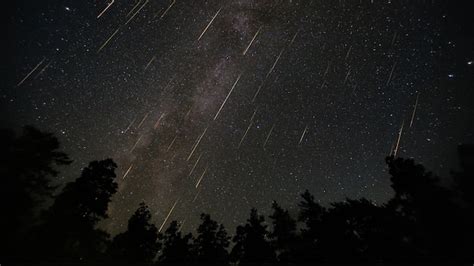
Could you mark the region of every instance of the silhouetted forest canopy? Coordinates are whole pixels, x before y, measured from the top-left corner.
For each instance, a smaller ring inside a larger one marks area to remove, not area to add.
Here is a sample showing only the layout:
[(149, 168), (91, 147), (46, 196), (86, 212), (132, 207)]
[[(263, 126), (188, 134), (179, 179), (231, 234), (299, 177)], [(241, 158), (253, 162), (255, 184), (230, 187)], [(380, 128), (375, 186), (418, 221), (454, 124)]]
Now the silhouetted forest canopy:
[(453, 185), (448, 188), (439, 184), (439, 178), (411, 159), (389, 157), (385, 158), (395, 196), (382, 205), (377, 205), (366, 199), (347, 199), (324, 207), (308, 190), (301, 194), (298, 217), (294, 217), (276, 202), (270, 202), (273, 212), (266, 218), (255, 209), (251, 209), (247, 222), (230, 232), (208, 214), (201, 214), (201, 223), (195, 230), (195, 234), (181, 232), (178, 222), (174, 221), (160, 234), (152, 221), (152, 214), (146, 203), (141, 203), (129, 219), (126, 231), (113, 237), (107, 232), (98, 228), (98, 223), (107, 218), (107, 210), (112, 197), (118, 188), (115, 171), (117, 166), (112, 159), (91, 162), (74, 181), (66, 184), (60, 191), (52, 184), (60, 168), (71, 163), (69, 156), (60, 150), (59, 142), (55, 136), (27, 126), (19, 135), (10, 130), (0, 130), (2, 193), (2, 249), (0, 263), (74, 263), (78, 262), (95, 263), (124, 263), (163, 264), (170, 263), (193, 264), (244, 265), (250, 264), (297, 263), (398, 263), (402, 262), (461, 263), (474, 263), (474, 207), (474, 145), (459, 145), (460, 170), (452, 173)]

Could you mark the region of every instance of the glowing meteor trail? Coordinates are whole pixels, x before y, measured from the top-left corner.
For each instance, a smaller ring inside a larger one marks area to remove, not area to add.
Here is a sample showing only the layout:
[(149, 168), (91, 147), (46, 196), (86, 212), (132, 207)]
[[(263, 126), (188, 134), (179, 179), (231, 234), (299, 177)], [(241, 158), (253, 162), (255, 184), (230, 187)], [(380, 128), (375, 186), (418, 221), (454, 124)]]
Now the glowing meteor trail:
[(136, 147), (142, 138), (143, 136), (144, 135), (140, 135), (140, 136), (130, 151), (131, 152), (133, 152)]
[(195, 188), (198, 188), (201, 182), (207, 171), (208, 167), (207, 165), (205, 169), (206, 170), (204, 170), (195, 186)]
[(330, 62), (329, 61), (327, 67), (323, 76), (323, 79), (325, 79), (329, 71), (330, 66)]
[(351, 69), (350, 71), (349, 69), (346, 75), (344, 80), (343, 85), (345, 85), (351, 73)]
[(215, 19), (220, 12), (222, 8), (222, 6), (216, 13), (208, 24), (205, 28), (201, 34), (198, 38), (197, 41), (199, 41), (208, 29)]
[(150, 112), (149, 112), (146, 114), (145, 115), (139, 124), (137, 128), (139, 129), (143, 124), (147, 118)]
[(45, 65), (34, 77), (34, 79), (38, 78), (50, 65), (52, 62), (51, 60), (50, 62), (47, 62), (49, 63)]
[(348, 50), (345, 57), (345, 60), (347, 60), (349, 56), (352, 49), (352, 45), (351, 45)]
[(417, 108), (419, 96), (419, 94), (417, 94), (417, 95), (413, 111), (411, 118), (410, 124), (410, 128), (412, 127), (414, 120)]
[(194, 164), (189, 174), (188, 173), (188, 177), (190, 177), (194, 171), (200, 160), (202, 156), (202, 152)]
[(288, 46), (288, 48), (291, 47), (295, 40), (299, 32), (299, 29), (298, 29), (292, 38)]
[(160, 17), (161, 20), (167, 13), (175, 3), (176, 1), (177, 0), (173, 0), (169, 7), (166, 9)]
[(194, 197), (192, 201), (193, 204), (198, 197), (199, 193), (200, 193), (201, 189), (199, 188)]
[(173, 139), (171, 143), (169, 145), (166, 151), (168, 152), (171, 148), (175, 142), (178, 136), (177, 134)]
[(394, 44), (396, 40), (398, 33), (399, 32), (394, 32), (393, 38), (392, 39), (391, 46), (393, 47)]
[(286, 48), (283, 48), (277, 57), (269, 71), (267, 73), (265, 78), (257, 90), (252, 100), (253, 103), (260, 92), (264, 85), (267, 79), (270, 75), (274, 69), (282, 55), (285, 49)]
[(126, 26), (141, 10), (148, 4), (149, 0), (145, 0), (144, 4), (129, 18), (125, 24)]
[(133, 165), (132, 163), (125, 173), (122, 178), (122, 179), (126, 179), (125, 178), (129, 173), (132, 169)]
[(397, 140), (396, 145), (394, 151), (394, 156), (396, 157), (398, 152), (401, 138), (403, 131), (404, 126), (404, 122), (403, 120), (401, 127), (399, 131)]
[(153, 56), (150, 61), (149, 61), (145, 67), (145, 71), (147, 69), (156, 58), (156, 56)]
[(168, 219), (172, 213), (175, 207), (179, 200), (179, 198), (178, 198), (173, 205), (165, 219), (161, 226), (160, 226), (159, 231), (160, 233), (166, 223)]
[(238, 149), (239, 149), (244, 140), (248, 133), (250, 129), (253, 124), (253, 120), (256, 114), (257, 110), (256, 108), (251, 118), (248, 126), (245, 132), (238, 145)]
[(286, 48), (283, 48), (276, 59), (271, 68), (267, 74), (266, 76), (268, 77), (273, 71), (275, 67), (280, 59), (285, 49)]
[(178, 227), (178, 231), (181, 231), (186, 221), (186, 219), (184, 219), (180, 224), (179, 229)]
[(207, 126), (206, 129), (204, 131), (199, 137), (193, 147), (192, 150), (189, 155), (187, 159), (188, 162), (189, 160), (192, 156), (194, 152), (199, 144), (201, 140), (205, 134), (208, 128)]
[(100, 12), (98, 16), (97, 15), (97, 19), (101, 17), (110, 7), (111, 6), (114, 4), (114, 0), (111, 0), (110, 4), (109, 2), (108, 5), (102, 10), (104, 11)]
[(267, 135), (263, 145), (264, 150), (265, 148), (265, 147), (271, 135), (274, 128), (275, 124), (273, 124), (268, 134)]
[(139, 0), (135, 6), (127, 13), (126, 17), (128, 17), (139, 5), (142, 1), (143, 0)]
[(306, 126), (301, 136), (298, 144), (300, 145), (302, 142), (307, 131), (308, 127), (309, 126)]
[(241, 74), (240, 74), (234, 83), (231, 89), (227, 95), (225, 99), (219, 109), (214, 118), (214, 120), (216, 120), (222, 109), (230, 96), (237, 84), (241, 77)]
[(110, 41), (118, 32), (120, 28), (118, 28), (103, 44), (97, 51), (98, 54)]
[(389, 77), (387, 81), (386, 86), (388, 86), (391, 81), (396, 65), (396, 61), (392, 67)]
[(154, 129), (157, 129), (160, 123), (160, 122), (164, 116), (165, 114), (166, 113), (162, 113), (160, 117), (158, 119), (154, 126)]
[(135, 121), (136, 120), (136, 116), (131, 122), (123, 133), (127, 133), (128, 131), (131, 127)]
[(263, 26), (260, 26), (260, 27), (254, 35), (252, 39), (246, 48), (243, 53), (243, 55), (245, 55), (249, 49), (259, 33)]
[(36, 69), (38, 69), (40, 65), (44, 62), (46, 58), (43, 58), (27, 75), (16, 85), (17, 87), (24, 83), (24, 81), (26, 81)]

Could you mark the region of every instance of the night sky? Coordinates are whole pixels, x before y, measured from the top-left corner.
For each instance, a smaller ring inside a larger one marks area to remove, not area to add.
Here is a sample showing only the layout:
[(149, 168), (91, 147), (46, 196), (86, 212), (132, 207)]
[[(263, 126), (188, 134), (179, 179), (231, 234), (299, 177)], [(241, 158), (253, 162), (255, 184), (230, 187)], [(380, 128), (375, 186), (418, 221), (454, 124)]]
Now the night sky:
[(102, 225), (113, 233), (125, 230), (126, 222), (142, 200), (149, 204), (158, 228), (174, 219), (184, 223), (183, 230), (192, 232), (202, 211), (231, 228), (245, 221), (252, 206), (267, 215), (273, 199), (296, 214), (300, 194), (307, 188), (323, 204), (344, 199), (365, 197), (381, 204), (393, 195), (384, 160), (390, 154), (414, 159), (439, 174), (447, 175), (457, 165), (455, 149), (459, 143), (474, 143), (474, 35), (471, 8), (457, 1), (373, 1), (223, 0), (207, 1), (161, 0), (33, 1), (14, 1), (4, 12), (7, 25), (2, 46), (3, 57), (0, 99), (1, 122), (4, 127), (17, 128), (29, 124), (54, 133), (61, 141), (63, 150), (76, 162), (56, 180), (60, 184), (74, 180), (89, 161), (111, 157), (116, 161), (119, 190), (109, 208), (110, 218)]

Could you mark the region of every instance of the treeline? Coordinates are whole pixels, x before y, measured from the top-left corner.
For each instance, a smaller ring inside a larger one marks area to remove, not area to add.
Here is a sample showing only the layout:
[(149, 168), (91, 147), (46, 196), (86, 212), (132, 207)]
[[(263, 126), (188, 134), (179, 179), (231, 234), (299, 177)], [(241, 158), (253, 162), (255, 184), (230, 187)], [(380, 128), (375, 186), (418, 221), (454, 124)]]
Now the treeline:
[(25, 127), (19, 136), (8, 130), (0, 130), (0, 160), (2, 216), (1, 220), (2, 242), (0, 263), (14, 262), (19, 263), (73, 263), (77, 262), (100, 263), (104, 262), (158, 264), (174, 263), (189, 264), (245, 264), (358, 262), (363, 263), (394, 262), (447, 262), (472, 263), (474, 259), (474, 223), (473, 214), (474, 146), (464, 145), (459, 148), (461, 171), (452, 173), (453, 184), (449, 189), (440, 185), (438, 178), (410, 159), (386, 157), (395, 196), (383, 205), (377, 205), (366, 199), (347, 200), (324, 207), (307, 191), (302, 194), (297, 217), (293, 217), (275, 201), (272, 205), (272, 213), (267, 220), (253, 208), (245, 225), (239, 225), (231, 236), (224, 227), (206, 214), (201, 215), (201, 222), (194, 235), (181, 232), (178, 222), (172, 221), (164, 233), (159, 233), (156, 226), (151, 222), (151, 213), (146, 204), (142, 203), (128, 221), (127, 230), (113, 237), (97, 227), (99, 221), (107, 218), (107, 208), (117, 188), (115, 171), (117, 166), (111, 159), (91, 162), (76, 180), (67, 184), (58, 192), (52, 181), (59, 173), (57, 168), (71, 163), (70, 158), (60, 150), (59, 142), (52, 134), (44, 133), (32, 127)]

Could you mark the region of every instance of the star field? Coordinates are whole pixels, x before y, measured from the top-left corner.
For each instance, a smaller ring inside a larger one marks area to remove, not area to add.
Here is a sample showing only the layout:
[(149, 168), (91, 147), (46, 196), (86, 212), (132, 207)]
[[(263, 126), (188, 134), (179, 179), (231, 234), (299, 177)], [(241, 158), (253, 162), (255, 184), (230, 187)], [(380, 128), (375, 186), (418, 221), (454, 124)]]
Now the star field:
[(274, 199), (294, 213), (301, 192), (307, 189), (323, 204), (343, 199), (365, 197), (381, 204), (392, 195), (384, 160), (388, 154), (414, 158), (437, 173), (446, 174), (455, 165), (454, 152), (457, 144), (474, 142), (472, 121), (474, 96), (472, 90), (474, 66), (472, 27), (457, 12), (463, 8), (447, 1), (325, 1), (271, 0), (207, 1), (110, 0), (87, 2), (58, 0), (45, 3), (38, 1), (20, 1), (10, 8), (8, 19), (8, 40), (4, 48), (8, 64), (3, 67), (1, 98), (2, 124), (13, 127), (32, 124), (59, 137), (65, 151), (75, 160), (72, 169), (65, 171), (57, 183), (72, 181), (89, 161), (110, 157), (119, 165), (117, 176), (119, 190), (109, 208), (109, 218), (104, 226), (112, 232), (124, 231), (128, 219), (142, 200), (149, 205), (158, 228), (176, 219), (183, 224), (183, 230), (193, 230), (201, 212), (209, 213), (230, 228), (245, 221), (252, 206), (267, 214)]

